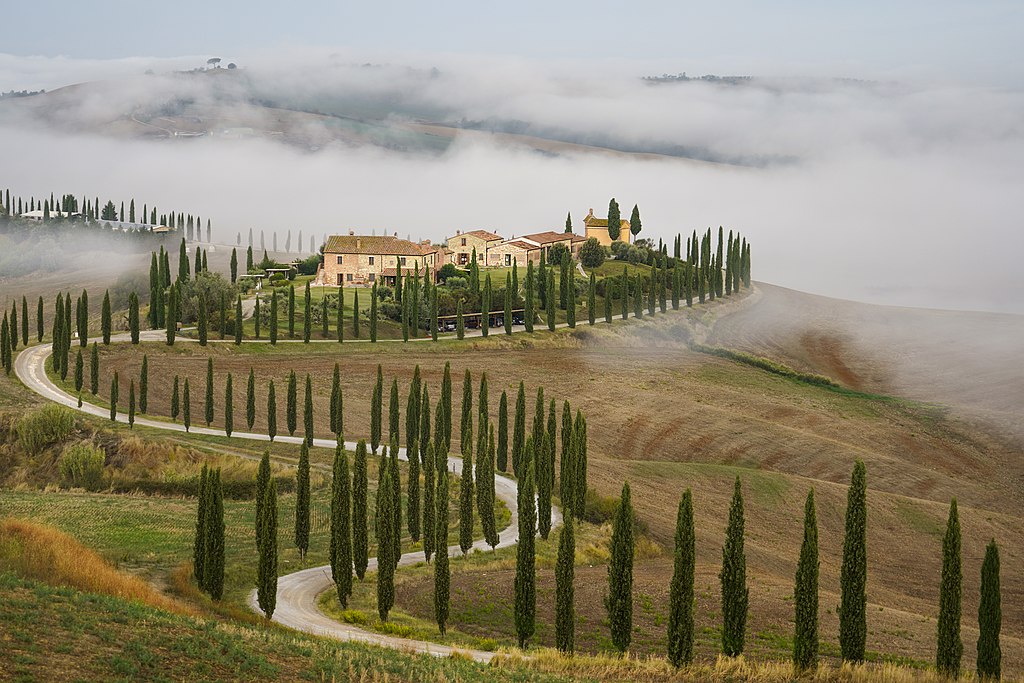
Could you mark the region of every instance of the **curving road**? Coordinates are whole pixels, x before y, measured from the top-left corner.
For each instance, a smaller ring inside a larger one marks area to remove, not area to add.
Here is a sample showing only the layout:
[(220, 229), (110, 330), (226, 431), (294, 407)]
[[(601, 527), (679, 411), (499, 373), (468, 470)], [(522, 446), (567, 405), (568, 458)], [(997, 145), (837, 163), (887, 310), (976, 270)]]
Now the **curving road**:
[[(477, 661), (488, 662), (496, 653), (450, 647), (425, 641), (410, 640), (368, 631), (353, 625), (336, 621), (318, 610), (318, 596), (334, 587), (329, 564), (306, 569), (280, 577), (278, 582), (277, 605), (273, 620), (288, 627), (311, 634), (343, 640), (359, 641), (397, 649), (441, 656), (446, 656), (456, 651)], [(45, 365), (52, 352), (49, 344), (41, 344), (23, 349), (15, 360), (14, 369), (18, 378), (30, 389), (48, 400), (87, 414), (109, 419), (109, 409), (84, 402), (79, 408), (77, 398), (55, 385), (46, 374)], [(518, 539), (517, 484), (513, 480), (496, 472), (495, 483), (495, 496), (506, 504), (511, 514), (510, 524), (499, 533), (498, 549), (515, 545)], [(185, 433), (184, 425), (136, 416), (136, 425)], [(401, 555), (399, 566), (410, 566), (423, 560), (422, 552), (411, 552)], [(234, 431), (230, 438), (269, 441), (269, 435)], [(227, 436), (223, 430), (193, 426), (190, 433), (220, 436)], [(450, 471), (461, 476), (463, 459), (449, 455), (448, 466)], [(142, 340), (159, 341), (164, 339), (163, 331), (146, 331), (141, 334)], [(336, 442), (332, 439), (314, 439), (314, 446), (334, 449)], [(276, 436), (275, 442), (302, 444), (302, 437)], [(562, 519), (560, 511), (552, 506), (552, 527), (559, 525)], [(247, 601), (253, 610), (259, 612), (255, 589)], [(485, 550), (489, 547), (483, 539), (474, 542), (473, 549)], [(462, 553), (456, 544), (448, 548), (449, 555), (455, 557)], [(130, 342), (128, 335), (115, 335), (111, 342)], [(368, 571), (376, 570), (376, 558), (370, 557)], [(127, 414), (117, 413), (117, 421), (127, 423)], [(400, 459), (407, 460), (407, 455), (403, 447), (398, 454)], [(356, 444), (346, 441), (346, 447), (353, 451)]]

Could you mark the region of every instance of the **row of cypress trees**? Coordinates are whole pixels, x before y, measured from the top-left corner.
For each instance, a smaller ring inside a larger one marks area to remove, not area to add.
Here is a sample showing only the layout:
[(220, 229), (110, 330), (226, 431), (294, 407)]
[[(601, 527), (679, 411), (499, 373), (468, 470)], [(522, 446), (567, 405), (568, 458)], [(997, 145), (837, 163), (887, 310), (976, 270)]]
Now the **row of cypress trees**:
[(201, 472), (193, 555), (193, 574), (201, 590), (207, 593), (215, 600), (220, 600), (223, 594), (225, 563), (225, 533), (223, 492), (220, 469), (211, 469), (204, 465)]

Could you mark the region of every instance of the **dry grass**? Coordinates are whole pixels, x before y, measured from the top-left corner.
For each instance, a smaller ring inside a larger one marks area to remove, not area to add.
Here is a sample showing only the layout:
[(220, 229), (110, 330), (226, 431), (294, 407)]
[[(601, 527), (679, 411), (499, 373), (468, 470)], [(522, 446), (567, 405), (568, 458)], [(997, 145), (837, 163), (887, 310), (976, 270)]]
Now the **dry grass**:
[(98, 555), (68, 535), (49, 527), (24, 520), (7, 518), (0, 521), (0, 567), (12, 571), (25, 578), (37, 580), (51, 585), (71, 587), (83, 591), (109, 595), (181, 614), (193, 614), (194, 610), (162, 594), (141, 579), (117, 570)]

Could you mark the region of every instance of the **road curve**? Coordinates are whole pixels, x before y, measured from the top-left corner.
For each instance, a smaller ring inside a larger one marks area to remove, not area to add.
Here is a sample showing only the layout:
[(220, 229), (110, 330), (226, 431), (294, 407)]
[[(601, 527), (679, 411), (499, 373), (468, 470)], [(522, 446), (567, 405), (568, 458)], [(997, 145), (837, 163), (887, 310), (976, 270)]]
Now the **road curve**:
[[(365, 630), (353, 625), (336, 621), (318, 610), (318, 596), (334, 587), (329, 564), (306, 569), (280, 577), (278, 582), (277, 605), (273, 620), (285, 626), (310, 634), (348, 641), (358, 641), (401, 650), (443, 656), (456, 652), (480, 662), (489, 662), (496, 653), (457, 648), (424, 641), (405, 639)], [(48, 400), (87, 414), (109, 419), (109, 409), (84, 402), (79, 408), (78, 399), (55, 385), (46, 374), (45, 364), (52, 352), (50, 344), (40, 344), (23, 349), (15, 359), (14, 370), (18, 378), (30, 389)], [(497, 472), (495, 478), (495, 494), (510, 510), (510, 524), (499, 533), (498, 548), (514, 546), (518, 539), (517, 485), (515, 481)], [(180, 432), (186, 432), (184, 425), (136, 416), (135, 425)], [(401, 555), (398, 566), (410, 566), (424, 560), (422, 552), (411, 552)], [(267, 434), (232, 431), (231, 438), (271, 441)], [(219, 436), (227, 436), (223, 430), (193, 426), (189, 433)], [(448, 467), (451, 472), (461, 475), (463, 459), (449, 455)], [(163, 340), (162, 331), (147, 331), (142, 333), (142, 339), (149, 341)], [(332, 439), (314, 439), (313, 445), (333, 449), (337, 443)], [(275, 442), (302, 444), (302, 437), (276, 436)], [(552, 505), (552, 528), (558, 526), (562, 520), (560, 511)], [(250, 608), (259, 613), (255, 589), (248, 599)], [(487, 550), (489, 546), (482, 539), (473, 543), (473, 549)], [(458, 545), (448, 547), (449, 556), (455, 557), (462, 553)], [(121, 343), (130, 341), (127, 335), (115, 335), (111, 341)], [(376, 570), (376, 558), (370, 557), (368, 571)], [(127, 423), (127, 414), (117, 413), (117, 421)], [(407, 461), (407, 455), (403, 447), (399, 452), (399, 459)], [(356, 444), (346, 441), (346, 447), (353, 451)]]

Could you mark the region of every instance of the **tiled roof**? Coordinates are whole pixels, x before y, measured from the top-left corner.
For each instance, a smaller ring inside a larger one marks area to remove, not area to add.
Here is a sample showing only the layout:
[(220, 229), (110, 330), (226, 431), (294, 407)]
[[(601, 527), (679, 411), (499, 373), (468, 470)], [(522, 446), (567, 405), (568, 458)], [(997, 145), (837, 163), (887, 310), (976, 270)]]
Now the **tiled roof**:
[(466, 235), (470, 235), (478, 238), (486, 242), (504, 239), (499, 235), (482, 229), (478, 229), (464, 233), (458, 236)]
[[(603, 227), (607, 228), (608, 225), (607, 218), (599, 218), (592, 216), (587, 216), (584, 220), (585, 225), (588, 227)], [(625, 219), (620, 219), (621, 227), (628, 230), (629, 225), (629, 221)]]
[(329, 237), (324, 248), (325, 253), (381, 255), (412, 256), (422, 256), (424, 252), (421, 246), (407, 240), (391, 236), (377, 236), (335, 235)]
[(542, 245), (563, 241), (569, 238), (572, 242), (585, 241), (585, 238), (572, 233), (548, 231), (533, 234), (523, 235), (522, 238), (535, 242)]
[(536, 245), (532, 244), (517, 239), (506, 242), (505, 244), (526, 250), (534, 250), (540, 248)]

